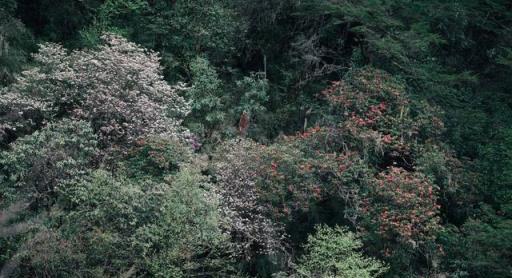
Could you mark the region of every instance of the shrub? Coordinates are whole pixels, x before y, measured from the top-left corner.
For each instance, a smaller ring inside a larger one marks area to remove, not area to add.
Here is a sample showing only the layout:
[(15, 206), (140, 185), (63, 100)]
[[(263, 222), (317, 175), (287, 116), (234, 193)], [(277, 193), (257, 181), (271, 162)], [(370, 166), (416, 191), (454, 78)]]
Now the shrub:
[(339, 227), (332, 228), (325, 226), (317, 226), (314, 234), (310, 235), (304, 247), (306, 252), (300, 259), (296, 269), (296, 277), (337, 277), (341, 278), (358, 277), (365, 278), (378, 277), (387, 271), (387, 267), (381, 262), (373, 258), (369, 258), (362, 254), (360, 250), (363, 245), (359, 237), (343, 228)]
[(48, 125), (39, 131), (19, 139), (11, 145), (12, 150), (3, 152), (4, 156), (0, 157), (0, 163), (4, 175), (1, 180), (3, 194), (11, 199), (26, 198), (34, 208), (53, 205), (61, 186), (65, 186), (66, 182), (80, 177), (87, 174), (89, 168), (92, 164), (97, 153), (97, 141), (92, 129), (86, 121), (63, 120)]

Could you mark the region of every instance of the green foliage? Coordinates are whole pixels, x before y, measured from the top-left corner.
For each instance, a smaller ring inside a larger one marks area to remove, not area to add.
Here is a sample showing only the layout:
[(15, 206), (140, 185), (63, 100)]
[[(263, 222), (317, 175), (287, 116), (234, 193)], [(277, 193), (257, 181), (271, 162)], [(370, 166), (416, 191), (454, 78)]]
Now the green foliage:
[(263, 73), (254, 73), (249, 76), (242, 79), (236, 82), (237, 90), (239, 92), (238, 96), (239, 96), (238, 104), (234, 111), (235, 115), (240, 114), (244, 111), (252, 115), (255, 115), (263, 113), (266, 111), (266, 103), (269, 99), (268, 94), (268, 82), (262, 74)]
[(28, 59), (28, 53), (33, 50), (34, 47), (33, 38), (31, 34), (25, 27), (22, 22), (13, 16), (17, 5), (16, 1), (12, 0), (2, 0), (0, 3), (0, 86), (6, 85), (13, 81), (14, 77), (13, 75), (19, 72)]
[(39, 0), (31, 1), (17, 0), (17, 14), (27, 27), (39, 38), (48, 41), (63, 43), (68, 46), (75, 47), (79, 46), (79, 40), (78, 36), (81, 29), (90, 24), (93, 19), (96, 10), (103, 1), (99, 0), (70, 1), (60, 0), (55, 1), (51, 0)]
[(83, 33), (86, 42), (94, 41), (94, 35), (107, 31), (111, 31), (124, 34), (134, 41), (146, 47), (159, 51), (163, 56), (162, 62), (167, 69), (166, 75), (176, 78), (186, 73), (187, 66), (201, 53), (205, 53), (208, 60), (212, 61), (215, 65), (227, 61), (233, 53), (236, 42), (236, 35), (243, 33), (243, 25), (236, 21), (236, 16), (229, 8), (224, 1), (144, 1), (106, 0), (99, 9), (95, 23)]
[(225, 116), (223, 98), (223, 85), (215, 70), (205, 58), (198, 57), (191, 62), (190, 68), (192, 83), (192, 87), (186, 93), (188, 98), (192, 104), (191, 121), (197, 125), (204, 125), (204, 128), (194, 128), (195, 130), (200, 131), (203, 129), (203, 133), (211, 134), (212, 130), (220, 125), (224, 120)]
[[(213, 194), (207, 195), (210, 189), (205, 178), (192, 171), (185, 169), (173, 179), (171, 189), (167, 197), (159, 220), (156, 225), (146, 226), (139, 234), (144, 245), (144, 253), (152, 253), (151, 249), (157, 248), (160, 252), (146, 259), (150, 272), (161, 277), (169, 277), (170, 273), (166, 273), (170, 269), (181, 269), (182, 277), (187, 277), (196, 272), (207, 271), (216, 271), (218, 276), (230, 274), (230, 268), (221, 259), (218, 255), (227, 254), (229, 250), (228, 238), (223, 234), (219, 226), (220, 222), (218, 208), (218, 202)], [(148, 246), (150, 242), (154, 246)]]
[[(127, 273), (137, 273), (160, 277), (168, 277), (172, 275), (183, 277), (205, 272), (222, 276), (235, 273), (224, 258), (230, 252), (229, 245), (221, 229), (216, 199), (206, 179), (194, 170), (184, 169), (174, 176), (169, 176), (165, 182), (159, 183), (148, 181), (132, 181), (123, 177), (114, 177), (110, 174), (101, 170), (67, 184), (58, 203), (58, 207), (49, 224), (54, 227), (52, 231), (41, 229), (21, 247), (25, 251), (17, 253), (20, 275), (39, 275), (43, 270), (58, 276), (72, 275), (101, 276), (109, 276)], [(74, 264), (73, 268), (64, 267)]]
[(267, 108), (269, 97), (269, 83), (263, 73), (251, 73), (251, 75), (243, 77), (242, 79), (235, 82), (235, 91), (229, 102), (230, 104), (230, 111), (231, 119), (239, 119), (240, 115), (245, 112), (248, 116), (250, 120), (249, 132), (249, 136), (262, 139), (260, 134), (265, 135), (266, 131), (265, 117), (268, 112)]
[(19, 139), (12, 145), (12, 151), (4, 152), (0, 160), (3, 174), (1, 177), (3, 198), (15, 199), (26, 198), (34, 208), (52, 205), (57, 197), (61, 186), (65, 186), (66, 182), (80, 177), (87, 174), (87, 169), (91, 164), (97, 152), (97, 144), (96, 137), (88, 123), (81, 121), (63, 120), (56, 123), (52, 123), (39, 131)]
[(100, 276), (103, 274), (99, 271), (94, 269), (85, 269), (83, 263), (85, 257), (71, 241), (67, 240), (53, 230), (43, 228), (23, 244), (16, 254), (13, 262), (18, 267), (5, 275), (15, 277), (31, 276), (42, 277), (50, 273), (56, 277), (77, 276)]
[(126, 175), (131, 178), (137, 179), (152, 178), (162, 178), (166, 176), (177, 172), (192, 161), (193, 156), (191, 148), (176, 140), (162, 137), (151, 137), (144, 140), (139, 140), (133, 148), (129, 150), (127, 155), (124, 160), (120, 163), (125, 169)]
[[(0, 277), (131, 277), (135, 276), (178, 277), (376, 277), (510, 277), (512, 203), (512, 102), (510, 96), (512, 65), (512, 8), (509, 0), (264, 0), (256, 1), (234, 0), (79, 0), (0, 0), (0, 209)], [(42, 43), (36, 54), (35, 46), (35, 42)]]
[(512, 226), (511, 218), (495, 215), (492, 209), (483, 205), (481, 214), (479, 216), (484, 220), (470, 219), (460, 227), (450, 227), (441, 235), (440, 240), (443, 244), (446, 257), (444, 261), (445, 268), (452, 273), (454, 277), (509, 277), (511, 269), (509, 262), (512, 255), (510, 243)]
[(379, 277), (388, 270), (381, 261), (364, 256), (360, 251), (363, 245), (361, 241), (355, 234), (340, 227), (331, 228), (326, 226), (317, 226), (314, 234), (309, 236), (307, 242), (304, 247), (305, 254), (301, 257), (297, 266), (297, 277)]

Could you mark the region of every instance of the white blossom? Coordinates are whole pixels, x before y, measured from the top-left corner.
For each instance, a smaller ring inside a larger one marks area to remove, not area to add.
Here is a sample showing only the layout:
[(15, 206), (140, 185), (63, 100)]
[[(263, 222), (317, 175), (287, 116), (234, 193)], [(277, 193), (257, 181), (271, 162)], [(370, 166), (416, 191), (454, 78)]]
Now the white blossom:
[(69, 53), (59, 45), (50, 43), (41, 45), (38, 53), (33, 56), (40, 66), (23, 72), (18, 78), (17, 83), (0, 92), (0, 114), (18, 114), (10, 119), (3, 117), (6, 126), (10, 123), (24, 124), (18, 119), (25, 114), (27, 118), (36, 111), (48, 120), (59, 117), (72, 117), (90, 122), (97, 133), (104, 148), (118, 147), (150, 135), (163, 135), (188, 140), (192, 137), (188, 131), (181, 126), (182, 119), (190, 112), (190, 106), (180, 94), (185, 87), (183, 83), (172, 87), (163, 78), (158, 54), (140, 47), (119, 36), (107, 34), (102, 37), (105, 43), (96, 50), (79, 50)]
[(231, 141), (219, 149), (219, 155), (214, 162), (214, 166), (215, 176), (217, 180), (217, 190), (220, 197), (221, 213), (228, 222), (228, 229), (237, 250), (245, 259), (249, 259), (256, 254), (272, 254), (280, 251), (284, 251), (284, 239), (285, 235), (282, 226), (276, 223), (269, 217), (271, 213), (259, 200), (257, 181), (258, 174), (254, 166), (256, 161), (253, 153), (259, 146), (249, 140), (241, 139), (237, 141)]

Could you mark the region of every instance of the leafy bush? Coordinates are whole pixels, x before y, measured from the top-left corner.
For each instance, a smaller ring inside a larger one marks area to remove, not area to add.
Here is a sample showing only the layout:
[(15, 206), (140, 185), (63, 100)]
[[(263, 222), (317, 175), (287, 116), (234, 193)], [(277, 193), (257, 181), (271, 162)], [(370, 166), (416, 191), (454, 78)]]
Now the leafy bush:
[(225, 102), (223, 99), (223, 85), (217, 74), (214, 67), (212, 67), (207, 59), (198, 57), (191, 62), (190, 69), (192, 77), (192, 88), (186, 91), (187, 98), (191, 101), (192, 110), (190, 117), (192, 117), (192, 126), (202, 125), (204, 128), (196, 128), (207, 136), (210, 136), (213, 130), (223, 123), (225, 116), (224, 109)]
[(78, 179), (82, 176), (87, 175), (89, 167), (91, 167), (97, 154), (97, 139), (88, 123), (83, 121), (63, 120), (58, 122), (49, 124), (39, 131), (19, 139), (11, 145), (12, 150), (4, 152), (0, 159), (3, 175), (0, 180), (2, 185), (2, 195), (11, 199), (27, 199), (33, 208), (47, 207), (52, 205), (58, 197), (58, 192), (71, 180)]
[(168, 175), (176, 173), (194, 160), (193, 149), (181, 142), (167, 137), (154, 136), (138, 140), (132, 148), (128, 149), (126, 157), (119, 163), (121, 167), (127, 176), (134, 179), (159, 178), (163, 178)]
[[(68, 184), (61, 194), (56, 212), (48, 223), (53, 227), (51, 232), (43, 228), (21, 246), (16, 258), (23, 275), (39, 275), (45, 269), (54, 275), (112, 276), (128, 273), (161, 277), (187, 277), (205, 272), (218, 275), (231, 275), (236, 273), (229, 259), (231, 251), (227, 236), (222, 231), (217, 198), (205, 177), (190, 169), (184, 169), (174, 176), (169, 176), (165, 182), (139, 181), (135, 182), (123, 177), (115, 177), (101, 169), (89, 175)], [(55, 240), (44, 240), (39, 237), (48, 237)], [(65, 267), (69, 262), (74, 268)]]
[(300, 259), (296, 269), (296, 277), (360, 277), (364, 278), (379, 277), (387, 271), (387, 267), (381, 262), (375, 259), (366, 257), (360, 251), (363, 245), (359, 237), (343, 228), (339, 227), (332, 228), (325, 226), (317, 226), (314, 234), (310, 235), (304, 247), (304, 255)]

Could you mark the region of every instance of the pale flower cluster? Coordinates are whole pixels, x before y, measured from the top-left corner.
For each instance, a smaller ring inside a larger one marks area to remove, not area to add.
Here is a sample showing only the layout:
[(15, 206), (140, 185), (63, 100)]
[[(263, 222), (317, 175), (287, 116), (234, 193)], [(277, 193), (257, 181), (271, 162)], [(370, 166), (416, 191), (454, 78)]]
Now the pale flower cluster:
[(237, 250), (242, 257), (249, 259), (257, 254), (272, 254), (280, 251), (284, 251), (284, 236), (283, 228), (277, 224), (269, 217), (270, 213), (267, 207), (260, 203), (257, 185), (257, 180), (258, 174), (255, 167), (255, 158), (251, 153), (257, 149), (258, 145), (247, 140), (243, 139), (230, 141), (220, 148), (220, 155), (215, 159), (214, 166), (215, 176), (217, 180), (216, 186), (220, 200), (223, 218), (227, 219), (229, 232)]
[(43, 44), (34, 58), (39, 66), (28, 71), (24, 71), (15, 84), (1, 92), (0, 105), (0, 115), (11, 115), (10, 119), (4, 119), (4, 128), (13, 128), (12, 123), (22, 123), (19, 118), (39, 113), (47, 121), (57, 118), (66, 117), (89, 121), (98, 136), (103, 147), (107, 148), (128, 144), (148, 135), (163, 135), (182, 139), (192, 137), (181, 125), (181, 119), (189, 113), (191, 107), (179, 93), (187, 88), (182, 84), (171, 86), (163, 78), (158, 54), (140, 47), (119, 36), (108, 34), (103, 36), (104, 44), (93, 50), (79, 50), (68, 53), (62, 46), (55, 44)]

